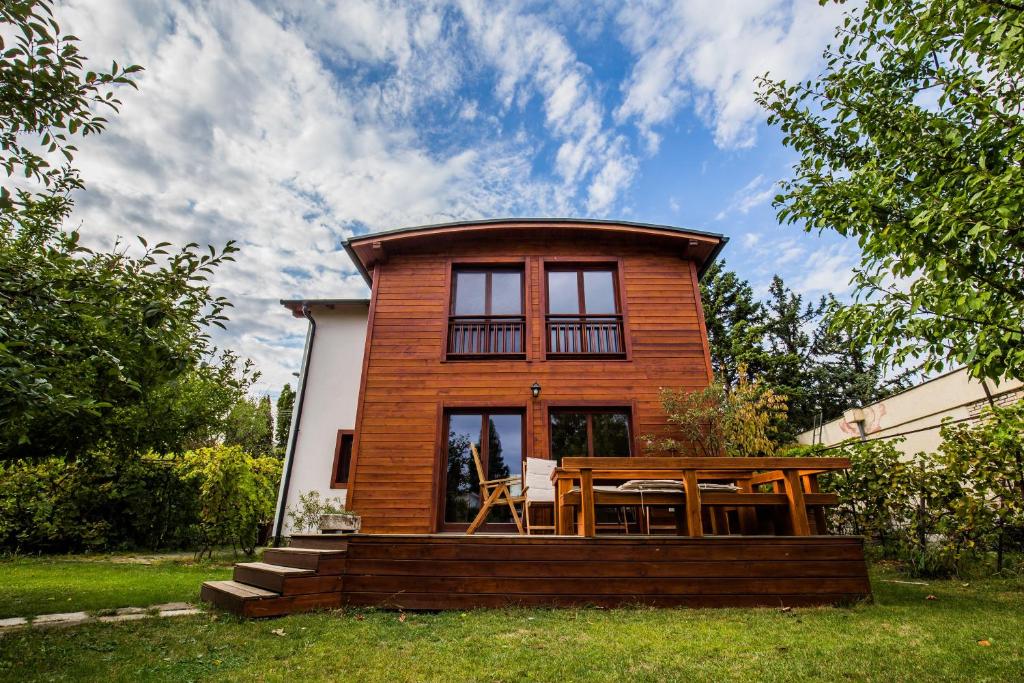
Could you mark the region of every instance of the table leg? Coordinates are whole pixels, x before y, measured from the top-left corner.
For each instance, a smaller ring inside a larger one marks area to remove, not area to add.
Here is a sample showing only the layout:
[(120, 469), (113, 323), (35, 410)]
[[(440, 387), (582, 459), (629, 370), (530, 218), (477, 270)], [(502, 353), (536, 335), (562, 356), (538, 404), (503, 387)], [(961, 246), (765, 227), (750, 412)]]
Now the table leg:
[(575, 513), (572, 506), (562, 504), (564, 497), (569, 491), (571, 487), (571, 481), (567, 479), (558, 479), (557, 483), (556, 500), (554, 505), (556, 517), (556, 532), (560, 535), (570, 535), (572, 532), (572, 527), (575, 517)]
[(786, 470), (784, 474), (786, 481), (785, 490), (789, 504), (789, 513), (793, 536), (806, 536), (810, 535), (809, 523), (800, 475), (798, 470)]
[(703, 526), (701, 516), (701, 507), (700, 492), (696, 472), (692, 470), (684, 471), (684, 481), (686, 501), (686, 514), (688, 531), (688, 535), (692, 537), (703, 537)]
[(581, 497), (580, 512), (581, 522), (579, 532), (581, 536), (591, 537), (595, 537), (595, 516), (593, 482), (592, 473), (589, 469), (582, 469), (580, 473), (580, 485)]
[[(756, 533), (758, 526), (756, 510), (749, 506), (743, 506), (738, 509), (738, 514), (740, 526), (740, 533), (744, 535), (752, 535)], [(741, 480), (736, 483), (742, 493), (753, 493), (753, 487), (748, 480)]]

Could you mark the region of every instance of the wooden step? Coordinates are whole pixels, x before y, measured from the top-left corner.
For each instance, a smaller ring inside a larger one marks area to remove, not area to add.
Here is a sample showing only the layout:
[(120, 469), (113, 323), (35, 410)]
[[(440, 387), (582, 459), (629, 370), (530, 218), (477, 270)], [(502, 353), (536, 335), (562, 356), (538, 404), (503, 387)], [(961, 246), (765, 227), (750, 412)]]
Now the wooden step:
[(343, 550), (347, 547), (350, 534), (291, 534), (289, 541), (289, 547), (296, 548), (338, 550)]
[(318, 575), (314, 570), (289, 567), (259, 562), (235, 564), (233, 578), (237, 582), (273, 591), (282, 595), (294, 595), (335, 591), (341, 589), (341, 575)]
[(343, 574), (346, 560), (346, 550), (331, 549), (333, 550), (287, 547), (289, 548), (274, 548), (266, 550), (263, 557), (264, 562), (275, 565), (313, 570), (320, 575)]
[(286, 596), (235, 581), (207, 581), (202, 585), (201, 596), (202, 600), (244, 617), (269, 617), (323, 609), (338, 609), (341, 604), (341, 591)]

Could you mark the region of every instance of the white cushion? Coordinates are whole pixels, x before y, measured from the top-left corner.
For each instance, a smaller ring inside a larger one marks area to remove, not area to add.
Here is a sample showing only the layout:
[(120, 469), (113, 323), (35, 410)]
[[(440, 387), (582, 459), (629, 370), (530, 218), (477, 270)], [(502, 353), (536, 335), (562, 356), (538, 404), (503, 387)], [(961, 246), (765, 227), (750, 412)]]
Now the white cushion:
[(653, 490), (662, 491), (683, 491), (684, 489), (682, 482), (673, 480), (629, 480), (620, 485), (618, 489), (624, 491), (649, 491)]

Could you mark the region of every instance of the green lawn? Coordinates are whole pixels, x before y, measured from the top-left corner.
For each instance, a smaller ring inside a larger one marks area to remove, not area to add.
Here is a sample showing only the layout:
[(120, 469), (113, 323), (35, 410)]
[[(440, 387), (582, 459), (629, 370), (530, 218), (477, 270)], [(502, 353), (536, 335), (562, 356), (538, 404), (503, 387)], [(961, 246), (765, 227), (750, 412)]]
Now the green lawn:
[(88, 611), (130, 606), (141, 607), (176, 601), (197, 601), (201, 582), (212, 578), (221, 579), (230, 578), (231, 554), (216, 554), (213, 561), (194, 562), (188, 554), (170, 556), (116, 555), (0, 558), (0, 617), (25, 616), (59, 612)]
[[(1024, 681), (1024, 580), (944, 581), (922, 586), (891, 583), (902, 578), (886, 571), (873, 573), (876, 602), (850, 608), (733, 610), (637, 609), (607, 610), (487, 610), (400, 616), (392, 612), (354, 611), (296, 616), (268, 621), (242, 621), (224, 613), (116, 624), (93, 624), (66, 631), (16, 632), (0, 638), (0, 680), (102, 680), (106, 682), (148, 680), (374, 680), (397, 681), (444, 680), (769, 680), (915, 680)], [(16, 566), (18, 572), (57, 573), (76, 606), (112, 607), (139, 602), (122, 596), (161, 594), (140, 603), (194, 597), (199, 579), (224, 576), (224, 569), (168, 563), (126, 569), (112, 563), (22, 560), (0, 566), (5, 579)], [(164, 583), (163, 594), (136, 585), (151, 577)], [(88, 583), (99, 576), (105, 588), (96, 591)], [(37, 584), (20, 579), (14, 591)], [(4, 606), (13, 603), (5, 580)], [(114, 576), (125, 582), (119, 591)]]

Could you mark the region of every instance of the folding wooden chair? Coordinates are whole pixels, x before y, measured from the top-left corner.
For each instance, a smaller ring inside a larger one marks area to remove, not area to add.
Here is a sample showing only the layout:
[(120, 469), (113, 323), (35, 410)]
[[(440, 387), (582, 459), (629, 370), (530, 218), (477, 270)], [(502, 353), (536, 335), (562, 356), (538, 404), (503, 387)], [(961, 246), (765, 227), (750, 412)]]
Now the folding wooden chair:
[[(526, 503), (525, 489), (522, 489), (522, 476), (516, 476), (492, 480), (487, 480), (484, 471), (476, 446), (471, 444), (471, 452), (480, 482), (480, 488), (482, 504), (480, 510), (465, 533), (470, 536), (483, 524), (493, 506), (503, 501), (508, 505), (519, 534), (523, 534), (524, 530), (520, 516), (517, 511), (515, 505)], [(513, 496), (509, 487), (517, 483), (522, 490), (518, 495)]]

